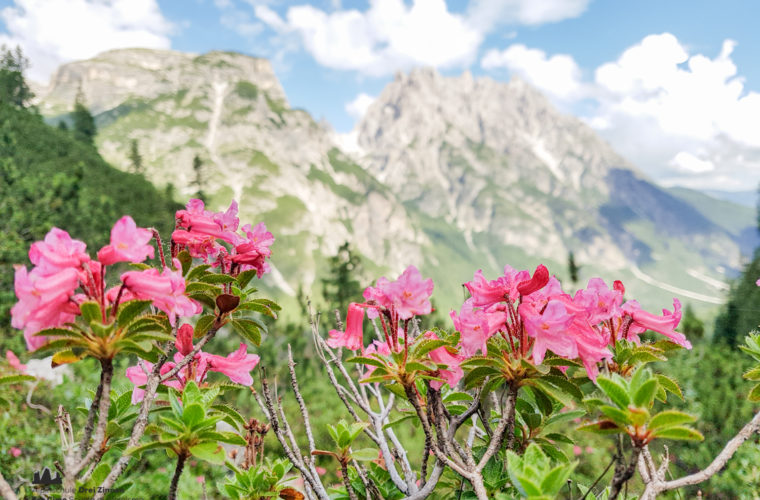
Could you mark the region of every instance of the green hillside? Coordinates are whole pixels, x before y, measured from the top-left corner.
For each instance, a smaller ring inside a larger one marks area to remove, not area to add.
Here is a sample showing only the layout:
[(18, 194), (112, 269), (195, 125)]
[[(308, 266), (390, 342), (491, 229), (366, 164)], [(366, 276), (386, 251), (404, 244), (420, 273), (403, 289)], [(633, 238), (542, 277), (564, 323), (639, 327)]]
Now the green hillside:
[[(28, 264), (27, 251), (31, 242), (42, 239), (52, 226), (64, 227), (73, 237), (86, 241), (92, 255), (101, 246), (107, 243), (111, 226), (121, 215), (130, 214), (141, 226), (154, 226), (164, 231), (171, 230), (172, 214), (177, 207), (171, 200), (142, 177), (117, 170), (106, 163), (93, 146), (75, 139), (73, 133), (46, 125), (41, 116), (32, 111), (0, 103), (0, 232), (4, 236), (0, 242), (0, 319), (5, 330), (9, 321), (9, 309), (15, 299), (13, 289), (13, 264)], [(16, 336), (14, 348), (21, 346), (22, 337)]]

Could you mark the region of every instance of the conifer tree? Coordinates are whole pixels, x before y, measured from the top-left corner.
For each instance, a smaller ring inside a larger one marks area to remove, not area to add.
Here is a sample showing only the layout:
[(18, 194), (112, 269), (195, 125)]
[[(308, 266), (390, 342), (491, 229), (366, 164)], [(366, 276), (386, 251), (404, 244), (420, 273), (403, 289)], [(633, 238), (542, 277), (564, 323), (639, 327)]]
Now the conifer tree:
[(144, 174), (143, 161), (142, 157), (139, 151), (138, 140), (133, 139), (130, 144), (130, 150), (129, 157), (131, 164), (131, 171), (136, 174), (142, 175)]
[(203, 173), (203, 163), (200, 157), (196, 154), (193, 159), (193, 178), (192, 185), (196, 188), (196, 192), (195, 196), (199, 199), (205, 199), (205, 194), (203, 191), (204, 178)]
[(29, 66), (29, 62), (18, 46), (14, 50), (2, 45), (0, 48), (0, 102), (9, 104), (19, 108), (24, 108), (34, 96), (26, 82), (24, 77), (24, 73)]
[(81, 87), (77, 94), (74, 110), (72, 114), (73, 125), (75, 137), (83, 142), (90, 144), (94, 144), (94, 140), (97, 130), (94, 118), (85, 104), (85, 99)]
[(352, 251), (349, 242), (344, 242), (339, 249), (337, 254), (329, 259), (327, 278), (322, 279), (323, 291), (323, 298), (330, 310), (337, 308), (344, 315), (350, 302), (360, 300), (364, 289), (356, 278), (362, 275), (362, 267), (361, 258)]

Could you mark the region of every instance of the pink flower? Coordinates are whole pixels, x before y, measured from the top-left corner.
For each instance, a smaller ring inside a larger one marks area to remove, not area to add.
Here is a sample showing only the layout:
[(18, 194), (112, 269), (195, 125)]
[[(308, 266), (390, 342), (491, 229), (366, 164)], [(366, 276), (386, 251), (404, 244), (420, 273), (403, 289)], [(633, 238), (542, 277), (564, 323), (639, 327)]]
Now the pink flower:
[(351, 303), (349, 305), (346, 320), (346, 328), (344, 333), (337, 330), (330, 330), (327, 345), (333, 348), (345, 347), (353, 351), (363, 348), (363, 326), (364, 308), (361, 304)]
[(200, 483), (204, 483), (205, 481), (205, 477), (203, 476), (197, 476), (196, 478), (196, 482)]
[(598, 371), (598, 363), (604, 359), (612, 359), (612, 354), (607, 347), (609, 341), (607, 336), (601, 334), (596, 329), (591, 327), (585, 319), (576, 316), (574, 321), (570, 328), (570, 333), (574, 338), (577, 348), (579, 357), (585, 368), (590, 379), (595, 382)]
[(73, 240), (67, 232), (54, 227), (48, 232), (43, 241), (38, 241), (32, 244), (29, 253), (30, 260), (36, 267), (38, 274), (47, 276), (68, 268), (79, 268), (81, 264), (90, 260), (86, 252), (86, 244), (78, 240)]
[(534, 363), (540, 364), (543, 360), (547, 349), (562, 357), (573, 359), (578, 356), (578, 350), (574, 337), (568, 333), (568, 326), (572, 323), (573, 319), (562, 302), (557, 300), (551, 300), (540, 314), (526, 303), (520, 305), (518, 311), (524, 320), (525, 330), (527, 334), (535, 339), (533, 350)]
[[(110, 304), (114, 303), (119, 295), (119, 291), (121, 288), (121, 286), (114, 286), (106, 291), (106, 299)], [(125, 287), (121, 292), (121, 296), (119, 300), (121, 304), (122, 304), (131, 300), (135, 300), (137, 298)]]
[(248, 386), (252, 385), (253, 381), (250, 372), (259, 362), (259, 356), (254, 354), (246, 354), (247, 346), (241, 342), (238, 350), (225, 357), (209, 354), (205, 354), (209, 369), (224, 374), (229, 377), (232, 382)]
[(621, 313), (621, 306), (623, 299), (623, 295), (619, 290), (615, 289), (610, 290), (601, 278), (592, 278), (589, 282), (587, 288), (576, 292), (573, 302), (585, 309), (591, 324), (595, 325), (613, 318), (618, 317)]
[(167, 268), (160, 274), (157, 269), (150, 269), (142, 271), (132, 271), (122, 274), (121, 280), (132, 293), (139, 299), (152, 301), (153, 305), (167, 314), (172, 325), (176, 323), (177, 316), (191, 316), (199, 313), (203, 310), (200, 305), (185, 295), (185, 281), (182, 276), (180, 263), (175, 259), (175, 267), (179, 270), (175, 271)]
[(579, 446), (578, 445), (574, 445), (573, 448), (573, 454), (576, 456), (578, 456), (582, 454), (583, 453), (583, 449)]
[[(149, 375), (153, 368), (153, 364), (146, 361), (140, 360), (136, 366), (127, 367), (126, 376), (135, 386), (133, 390), (131, 402), (135, 404), (143, 400), (145, 391), (139, 387), (146, 385)], [(178, 390), (182, 390), (182, 384), (177, 380), (168, 380), (163, 384)], [(171, 362), (167, 362), (161, 367), (160, 374), (164, 375), (173, 369), (175, 364)]]
[[(445, 380), (449, 387), (454, 388), (463, 376), (463, 370), (460, 365), (464, 358), (457, 354), (451, 354), (445, 346), (443, 346), (430, 351), (429, 355), (430, 359), (437, 364), (446, 365), (446, 368), (439, 368), (439, 376)], [(432, 380), (430, 383), (432, 388), (439, 390), (444, 383), (440, 381)], [(434, 332), (429, 331), (424, 334), (426, 338), (437, 340), (438, 338)]]
[(22, 450), (16, 447), (12, 447), (9, 449), (9, 453), (15, 458), (17, 458), (22, 454)]
[(536, 269), (531, 279), (522, 282), (517, 285), (517, 291), (523, 296), (529, 295), (543, 288), (549, 282), (549, 273), (547, 268), (541, 263)]
[(221, 212), (213, 214), (212, 218), (223, 231), (228, 232), (233, 232), (237, 231), (239, 225), (238, 210), (238, 204), (234, 199), (226, 212)]
[[(408, 266), (396, 281), (391, 282), (384, 277), (378, 279), (375, 287), (367, 287), (364, 292), (364, 297), (367, 301), (371, 301), (397, 315), (395, 317), (405, 320), (417, 315), (425, 315), (430, 313), (432, 309), (429, 299), (432, 294), (434, 286), (432, 279), (422, 279), (420, 272), (415, 266)], [(368, 313), (369, 318), (374, 318), (378, 317), (378, 310), (370, 309)]]
[(474, 300), (470, 298), (464, 302), (458, 315), (452, 310), (450, 314), (456, 330), (461, 333), (460, 342), (461, 353), (468, 357), (473, 356), (479, 351), (485, 354), (487, 350), (486, 344), (489, 337), (501, 329), (505, 328), (507, 316), (506, 311), (493, 307), (487, 311), (473, 308)]
[(675, 343), (689, 349), (693, 348), (691, 344), (682, 333), (674, 331), (681, 319), (681, 302), (676, 298), (674, 298), (674, 308), (673, 313), (663, 308), (663, 316), (657, 316), (648, 312), (641, 310), (635, 301), (628, 301), (623, 307), (626, 314), (630, 315), (633, 320), (631, 327), (637, 326), (646, 330), (651, 330), (663, 334)]
[(517, 288), (519, 284), (526, 280), (530, 280), (530, 275), (528, 271), (517, 271), (510, 266), (506, 265), (504, 269), (504, 275), (495, 280), (489, 281), (484, 278), (481, 270), (476, 272), (472, 281), (464, 284), (472, 296), (474, 306), (487, 306), (510, 299), (513, 301), (517, 300), (519, 293)]
[(224, 224), (231, 226), (236, 218), (237, 210), (237, 204), (233, 201), (227, 213), (222, 214), (206, 211), (201, 200), (194, 199), (187, 203), (186, 210), (180, 210), (176, 212), (176, 219), (178, 228), (183, 228), (193, 233), (203, 234), (215, 238), (221, 239), (232, 244), (237, 236), (233, 230), (226, 230), (221, 226)]
[(154, 254), (154, 247), (148, 243), (152, 240), (152, 232), (147, 229), (137, 227), (133, 219), (129, 216), (124, 216), (116, 222), (111, 231), (110, 244), (103, 247), (98, 253), (98, 260), (104, 265), (111, 265), (118, 262), (129, 262), (138, 263), (143, 261), (147, 258), (153, 258)]
[(26, 365), (21, 363), (18, 357), (11, 351), (7, 349), (6, 354), (6, 358), (10, 366), (14, 369), (20, 372), (24, 373), (26, 370)]
[(241, 270), (256, 269), (258, 279), (269, 270), (269, 265), (265, 261), (272, 253), (269, 247), (273, 244), (274, 240), (272, 233), (268, 232), (264, 223), (259, 223), (252, 230), (250, 224), (246, 224), (241, 230), (246, 234), (246, 239), (236, 236), (235, 247), (235, 254), (230, 257), (230, 260), (241, 265)]
[(175, 345), (178, 352), (184, 356), (186, 356), (193, 351), (193, 340), (194, 330), (192, 326), (188, 324), (184, 324), (178, 329)]
[(79, 282), (77, 269), (71, 268), (66, 268), (48, 275), (42, 275), (37, 267), (28, 273), (25, 267), (17, 265), (15, 275), (15, 290), (18, 301), (11, 309), (11, 323), (14, 328), (23, 329), (28, 349), (34, 350), (47, 343), (48, 337), (37, 337), (33, 335), (43, 329), (60, 326), (75, 319), (75, 315), (79, 313), (79, 307), (71, 300)]

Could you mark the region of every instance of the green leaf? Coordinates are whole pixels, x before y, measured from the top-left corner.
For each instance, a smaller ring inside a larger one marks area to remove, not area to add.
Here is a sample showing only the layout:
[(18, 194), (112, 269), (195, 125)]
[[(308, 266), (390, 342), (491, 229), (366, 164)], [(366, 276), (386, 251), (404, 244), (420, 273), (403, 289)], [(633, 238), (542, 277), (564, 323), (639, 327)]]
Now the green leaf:
[(351, 458), (360, 461), (370, 461), (378, 459), (378, 451), (374, 449), (370, 448), (366, 448), (357, 450), (351, 452)]
[(443, 340), (429, 339), (423, 339), (414, 349), (414, 357), (418, 358), (424, 356), (429, 352), (443, 346), (447, 345), (447, 342)]
[(246, 287), (253, 278), (257, 276), (257, 270), (251, 269), (252, 270), (247, 270), (240, 273), (237, 277), (237, 281), (241, 289), (245, 289)]
[(51, 367), (55, 367), (60, 365), (72, 363), (76, 362), (82, 359), (86, 353), (76, 354), (71, 350), (64, 350), (54, 354), (51, 363)]
[(95, 321), (102, 321), (102, 312), (100, 306), (97, 302), (91, 301), (86, 301), (79, 306), (83, 319), (88, 323)]
[(270, 307), (264, 304), (254, 301), (248, 301), (238, 305), (237, 310), (247, 310), (260, 313), (276, 319), (277, 315), (275, 311)]
[(679, 397), (679, 399), (683, 400), (683, 395), (681, 390), (677, 382), (673, 379), (665, 375), (661, 374), (654, 375), (658, 381), (659, 385), (663, 387), (667, 391)]
[(660, 438), (676, 440), (685, 440), (700, 441), (704, 439), (703, 435), (699, 432), (691, 428), (680, 426), (675, 426), (656, 430), (653, 434), (655, 437)]
[(207, 264), (204, 264), (193, 267), (185, 277), (186, 282), (196, 281), (200, 277), (212, 266)]
[(264, 325), (258, 321), (251, 319), (234, 319), (230, 321), (234, 330), (245, 339), (257, 346), (260, 346), (261, 340), (261, 330)]
[(194, 330), (194, 338), (197, 339), (202, 337), (206, 334), (213, 324), (215, 320), (215, 315), (205, 315), (197, 320)]
[(186, 284), (185, 292), (189, 294), (196, 292), (211, 292), (214, 296), (222, 291), (220, 287), (207, 283), (197, 281)]
[(657, 414), (651, 419), (647, 425), (648, 429), (653, 430), (657, 429), (677, 426), (688, 423), (694, 422), (696, 418), (685, 413), (674, 410), (667, 410)]
[(614, 422), (609, 420), (602, 421), (586, 424), (579, 426), (577, 430), (595, 433), (596, 434), (614, 434), (623, 432), (623, 429)]
[(573, 410), (562, 413), (556, 413), (548, 417), (544, 425), (547, 426), (558, 423), (570, 421), (583, 416), (586, 414), (586, 410)]
[(760, 401), (760, 384), (758, 384), (754, 386), (754, 387), (750, 392), (748, 396), (748, 399), (753, 402)]
[(658, 389), (658, 384), (657, 380), (652, 378), (643, 383), (634, 394), (633, 399), (633, 403), (638, 407), (647, 408), (651, 407), (656, 393)]
[(224, 274), (209, 273), (200, 277), (199, 280), (201, 282), (213, 284), (225, 284), (234, 282), (236, 280), (231, 276)]
[(602, 405), (599, 409), (604, 415), (612, 420), (618, 424), (622, 425), (626, 425), (631, 424), (631, 419), (628, 411), (606, 405)]
[(604, 376), (599, 376), (597, 379), (597, 384), (608, 397), (619, 407), (625, 409), (631, 402), (626, 388), (620, 384)]
[(751, 381), (760, 381), (760, 366), (751, 369), (745, 373), (743, 375), (743, 379), (744, 378)]
[(228, 420), (228, 423), (238, 428), (238, 430), (248, 423), (243, 416), (234, 408), (226, 404), (217, 404), (211, 406), (211, 409), (215, 411), (223, 414), (229, 417), (234, 424)]
[(205, 415), (205, 412), (202, 406), (198, 404), (190, 404), (184, 407), (182, 417), (183, 421), (188, 427), (192, 427), (202, 421)]
[(117, 320), (119, 325), (123, 327), (128, 324), (148, 306), (152, 302), (148, 300), (132, 300), (119, 305)]
[(75, 330), (60, 328), (50, 328), (39, 331), (33, 335), (36, 337), (44, 336), (49, 337), (76, 338), (82, 338), (84, 337), (83, 333)]
[(552, 497), (556, 496), (565, 485), (567, 480), (572, 472), (574, 465), (570, 466), (565, 464), (553, 468), (549, 473), (545, 475), (541, 483), (541, 488), (542, 494), (547, 495)]
[(422, 362), (412, 361), (408, 361), (406, 364), (406, 372), (425, 371), (435, 371), (437, 367), (424, 364)]
[(214, 442), (208, 442), (196, 445), (190, 448), (190, 451), (192, 455), (200, 459), (216, 465), (224, 465), (226, 456), (224, 450), (221, 446)]
[(346, 362), (357, 363), (373, 366), (381, 368), (385, 368), (387, 365), (381, 361), (375, 358), (371, 357), (360, 356), (357, 356), (346, 359)]
[(140, 454), (146, 451), (157, 449), (170, 449), (171, 445), (168, 443), (164, 443), (159, 441), (155, 441), (146, 444), (129, 449), (126, 452), (126, 454)]

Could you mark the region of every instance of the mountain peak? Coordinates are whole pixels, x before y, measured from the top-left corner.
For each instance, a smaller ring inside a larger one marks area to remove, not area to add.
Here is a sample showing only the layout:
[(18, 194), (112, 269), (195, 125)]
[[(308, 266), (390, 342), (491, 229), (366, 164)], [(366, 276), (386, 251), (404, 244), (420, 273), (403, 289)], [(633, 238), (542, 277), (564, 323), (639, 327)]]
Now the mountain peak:
[(287, 99), (269, 61), (235, 52), (212, 51), (202, 55), (168, 50), (130, 48), (106, 51), (88, 60), (72, 62), (61, 66), (54, 74), (47, 89), (41, 95), (45, 114), (50, 115), (66, 113), (72, 108), (77, 93), (81, 89), (88, 105), (94, 114), (110, 109), (130, 98), (150, 99), (165, 94), (171, 94), (188, 87), (208, 85), (216, 81), (248, 82), (267, 93), (270, 98), (287, 105)]

